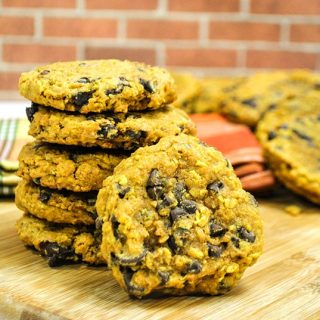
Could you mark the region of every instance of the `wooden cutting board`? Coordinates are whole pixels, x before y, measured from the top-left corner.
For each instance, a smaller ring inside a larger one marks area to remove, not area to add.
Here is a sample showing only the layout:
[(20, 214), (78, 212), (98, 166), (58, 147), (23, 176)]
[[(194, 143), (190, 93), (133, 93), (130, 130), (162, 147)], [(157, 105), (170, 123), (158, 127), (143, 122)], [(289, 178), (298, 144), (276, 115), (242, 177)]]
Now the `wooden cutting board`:
[(131, 299), (120, 289), (108, 271), (103, 267), (90, 267), (83, 265), (76, 265), (50, 269), (44, 259), (23, 246), (15, 234), (14, 222), (21, 215), (12, 202), (0, 202), (0, 319), (42, 320), (47, 319), (171, 319), (281, 319), (320, 319), (320, 208), (302, 203), (304, 210), (299, 216), (291, 216), (283, 210), (284, 206), (300, 200), (283, 195), (272, 200), (261, 201), (261, 212), (265, 226), (265, 252), (256, 264), (247, 270), (238, 287), (226, 295), (217, 297), (174, 297), (170, 298), (137, 300)]

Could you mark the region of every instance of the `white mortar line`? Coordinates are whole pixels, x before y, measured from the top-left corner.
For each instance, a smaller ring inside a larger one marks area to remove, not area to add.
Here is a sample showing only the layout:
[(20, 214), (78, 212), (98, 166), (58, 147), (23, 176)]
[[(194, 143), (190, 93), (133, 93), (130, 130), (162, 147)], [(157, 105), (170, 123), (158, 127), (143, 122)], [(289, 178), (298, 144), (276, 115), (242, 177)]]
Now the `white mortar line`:
[(284, 18), (280, 26), (280, 44), (283, 45), (287, 45), (290, 41), (290, 20), (288, 18)]
[(243, 45), (237, 49), (237, 64), (238, 68), (240, 68), (244, 69), (246, 66), (246, 47)]
[(161, 66), (165, 66), (166, 62), (166, 46), (162, 43), (161, 42), (156, 45), (156, 65)]
[(85, 50), (86, 44), (85, 46), (85, 41), (79, 41), (79, 42), (76, 47), (76, 59), (79, 60), (84, 60), (85, 58)]
[(77, 0), (76, 3), (76, 11), (80, 14), (84, 14), (86, 10), (85, 5), (85, 0)]
[(245, 15), (246, 17), (250, 15), (250, 0), (241, 0), (240, 5), (240, 11), (244, 17)]
[(126, 19), (122, 18), (121, 17), (118, 21), (117, 26), (117, 39), (122, 40), (126, 39), (127, 33), (126, 31), (127, 27), (127, 23)]
[(158, 16), (163, 16), (163, 17), (167, 15), (168, 1), (169, 0), (158, 0), (158, 6), (156, 11)]
[[(81, 41), (85, 41), (86, 45), (99, 47), (104, 46), (111, 46), (140, 47), (152, 48), (159, 43), (162, 43), (170, 47), (177, 48), (192, 48), (199, 46), (199, 39), (189, 40), (182, 40), (170, 39), (166, 40), (154, 39), (125, 39), (103, 38), (84, 38), (68, 37), (64, 38), (58, 37), (46, 37), (41, 40), (41, 44), (48, 45), (77, 45)], [(292, 51), (319, 52), (320, 48), (320, 43), (297, 43), (289, 42), (281, 47), (278, 42), (256, 41), (228, 40), (211, 40), (201, 44), (201, 48), (232, 49), (240, 49), (244, 43), (248, 49), (256, 49), (278, 51), (283, 50)], [(2, 36), (3, 43), (24, 44), (40, 43), (38, 41), (33, 41), (32, 37), (28, 36), (13, 36)]]
[[(192, 21), (197, 20), (204, 15), (209, 19), (214, 19), (220, 21), (242, 21), (248, 18), (249, 21), (257, 22), (276, 23), (280, 23), (283, 18), (283, 15), (268, 14), (257, 14), (251, 13), (247, 15), (243, 15), (238, 12), (231, 13), (227, 12), (212, 13), (204, 12), (186, 12), (162, 11), (162, 9), (150, 10), (129, 10), (125, 11), (121, 10), (81, 10), (80, 13), (78, 9), (68, 8), (61, 9), (51, 8), (3, 8), (2, 13), (9, 16), (20, 16), (33, 15), (34, 13), (39, 11), (43, 13), (45, 17), (60, 17), (73, 18), (77, 16), (85, 18), (121, 18), (119, 17), (128, 18), (143, 18), (148, 19), (159, 18), (159, 14), (165, 13), (165, 18), (169, 20), (190, 20)], [(285, 16), (290, 20), (290, 23), (297, 23), (320, 24), (320, 15), (289, 15)]]
[(34, 16), (34, 40), (36, 41), (40, 41), (42, 39), (43, 35), (43, 20), (42, 13), (40, 12), (36, 12)]
[(209, 38), (209, 20), (206, 16), (202, 16), (202, 17), (199, 21), (199, 39), (200, 45), (204, 46), (208, 44)]

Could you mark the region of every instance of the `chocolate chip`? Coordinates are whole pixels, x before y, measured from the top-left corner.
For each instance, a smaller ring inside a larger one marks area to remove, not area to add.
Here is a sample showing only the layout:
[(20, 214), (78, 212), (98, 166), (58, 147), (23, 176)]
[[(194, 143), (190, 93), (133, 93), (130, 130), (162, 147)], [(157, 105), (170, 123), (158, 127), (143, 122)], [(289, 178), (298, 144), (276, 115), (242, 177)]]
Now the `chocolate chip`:
[(133, 257), (122, 257), (116, 256), (116, 260), (123, 266), (135, 266), (141, 262), (144, 258), (146, 255), (148, 251), (147, 249), (144, 249), (142, 253), (140, 255)]
[(277, 135), (276, 132), (272, 131), (271, 130), (268, 134), (268, 139), (269, 141), (274, 139), (274, 137), (275, 139)]
[(211, 191), (215, 193), (221, 192), (219, 191), (224, 188), (224, 183), (220, 181), (215, 181), (207, 185), (207, 190)]
[(232, 237), (231, 240), (233, 244), (236, 248), (240, 248), (240, 242), (238, 238)]
[(247, 105), (254, 108), (257, 106), (257, 103), (255, 98), (248, 98), (250, 99), (246, 99), (241, 101), (243, 103), (241, 104)]
[(100, 129), (97, 133), (98, 137), (101, 138), (107, 139), (111, 139), (115, 138), (118, 134), (118, 130), (116, 126), (110, 123), (106, 124), (100, 124)]
[(131, 284), (131, 281), (134, 274), (134, 272), (131, 268), (127, 267), (122, 267), (121, 265), (120, 270), (121, 274), (122, 272), (124, 282), (129, 293), (133, 293), (133, 295), (136, 291), (138, 294), (144, 291), (145, 290), (141, 287), (138, 287)]
[(140, 84), (145, 88), (143, 89), (150, 93), (154, 93), (154, 90), (150, 81), (140, 78), (139, 80)]
[(86, 201), (89, 206), (95, 206), (96, 200), (96, 198), (87, 198)]
[(124, 87), (123, 85), (119, 86), (118, 87), (106, 90), (105, 93), (107, 95), (115, 95), (119, 94), (123, 91)]
[(184, 216), (188, 215), (188, 212), (185, 210), (179, 207), (177, 207), (173, 209), (170, 212), (170, 214), (172, 222), (173, 222), (178, 219)]
[(84, 83), (89, 83), (92, 81), (87, 77), (83, 77), (79, 78), (76, 82), (86, 84)]
[(50, 73), (50, 71), (48, 70), (44, 70), (40, 72), (40, 75), (46, 75)]
[(224, 244), (218, 245), (214, 245), (210, 243), (207, 243), (208, 249), (208, 255), (211, 257), (215, 258), (219, 258), (224, 250), (225, 250), (226, 246)]
[(125, 87), (131, 87), (127, 79), (121, 76), (119, 79), (121, 82), (114, 88), (109, 89), (105, 91), (105, 94), (108, 95), (116, 95), (122, 93)]
[(210, 228), (210, 237), (214, 238), (215, 237), (220, 237), (224, 235), (227, 231), (228, 230), (224, 227), (220, 225), (213, 222), (211, 222), (209, 226)]
[(40, 179), (38, 176), (36, 179), (35, 177), (32, 181), (37, 185), (41, 184), (40, 183)]
[(97, 230), (101, 230), (103, 225), (103, 220), (101, 218), (97, 217), (95, 220), (95, 227)]
[(134, 272), (131, 268), (125, 267), (120, 267), (120, 272), (122, 273), (125, 284), (128, 290), (132, 287), (130, 281), (131, 283), (131, 280), (133, 276)]
[(78, 157), (78, 155), (74, 153), (69, 153), (68, 157), (69, 159), (70, 160), (74, 162), (76, 162)]
[(46, 189), (42, 189), (40, 190), (39, 199), (40, 201), (46, 204), (49, 200), (51, 197), (51, 192), (50, 192)]
[(118, 191), (119, 198), (123, 199), (128, 192), (130, 191), (130, 187), (123, 188), (122, 186), (118, 184), (118, 188), (119, 192)]
[(182, 201), (183, 196), (186, 191), (186, 187), (182, 182), (178, 182), (175, 187), (174, 194), (176, 198), (179, 203)]
[(320, 83), (316, 83), (314, 86), (314, 89), (319, 90), (320, 90)]
[(187, 271), (189, 273), (196, 273), (194, 274), (200, 273), (202, 269), (202, 265), (197, 261), (194, 261), (188, 266)]
[(32, 103), (31, 107), (27, 107), (26, 110), (26, 114), (29, 121), (30, 122), (32, 122), (34, 118), (34, 114), (39, 111), (38, 105), (37, 105), (33, 103)]
[(166, 272), (158, 271), (158, 274), (161, 280), (161, 285), (163, 285), (167, 283), (170, 277), (170, 273), (168, 272)]
[(77, 65), (81, 66), (86, 66), (87, 64), (83, 62), (82, 62)]
[(256, 237), (254, 233), (252, 232), (250, 232), (243, 227), (240, 227), (238, 230), (239, 237), (244, 240), (248, 242), (252, 243), (254, 242)]
[(162, 198), (162, 201), (157, 204), (156, 209), (158, 211), (159, 211), (166, 207), (170, 207), (173, 203), (173, 201), (168, 195), (164, 194)]
[(190, 214), (194, 214), (196, 212), (197, 208), (197, 203), (195, 201), (189, 200), (185, 200), (183, 201), (182, 201), (180, 206), (188, 213)]
[(311, 142), (314, 140), (311, 137), (295, 129), (291, 130), (300, 138), (309, 142)]
[(275, 104), (271, 104), (267, 107), (267, 111), (271, 111), (275, 109), (276, 109), (277, 105)]
[(54, 242), (44, 241), (39, 244), (40, 248), (49, 259), (48, 258), (48, 263), (50, 267), (54, 267), (59, 266), (63, 264), (65, 260), (74, 255), (74, 251), (72, 249), (61, 247), (58, 243)]
[(111, 221), (113, 233), (115, 238), (118, 240), (120, 239), (120, 235), (118, 229), (118, 228), (120, 224), (117, 220), (113, 214), (111, 217)]
[(176, 244), (173, 236), (170, 236), (167, 241), (167, 244), (168, 246), (174, 254), (176, 254), (178, 250), (178, 246)]
[(87, 104), (88, 104), (89, 99), (92, 97), (93, 93), (93, 91), (88, 91), (90, 92), (79, 92), (71, 98), (70, 103), (78, 107), (81, 107)]
[(152, 200), (156, 200), (162, 197), (164, 193), (163, 187), (164, 187), (163, 183), (160, 178), (159, 171), (156, 169), (152, 169), (150, 173), (147, 181), (146, 190), (148, 195)]
[(130, 138), (131, 139), (138, 141), (142, 138), (145, 138), (146, 136), (146, 132), (144, 131), (140, 131), (126, 130), (124, 134)]

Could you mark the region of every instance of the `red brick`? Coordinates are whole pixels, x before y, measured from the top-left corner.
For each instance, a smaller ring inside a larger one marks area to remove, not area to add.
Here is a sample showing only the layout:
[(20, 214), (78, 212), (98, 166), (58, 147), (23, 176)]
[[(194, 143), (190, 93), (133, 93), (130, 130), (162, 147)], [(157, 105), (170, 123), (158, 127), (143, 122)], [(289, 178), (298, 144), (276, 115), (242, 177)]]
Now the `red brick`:
[(131, 1), (125, 0), (97, 0), (91, 1), (93, 0), (87, 0), (86, 3), (86, 7), (89, 9), (112, 9), (119, 10), (117, 9), (124, 10), (149, 10), (156, 9), (157, 5), (157, 0), (135, 0)]
[(290, 37), (291, 41), (296, 42), (320, 42), (320, 25), (296, 24), (298, 25), (292, 25), (291, 28), (290, 33)]
[(252, 68), (279, 68), (283, 69), (298, 68), (309, 68), (314, 69), (316, 66), (317, 54), (313, 53), (297, 52), (283, 51), (272, 51), (252, 50), (247, 51), (247, 67)]
[(18, 7), (35, 8), (39, 7), (40, 8), (74, 8), (76, 5), (76, 0), (3, 0), (3, 6), (6, 7)]
[(181, 11), (202, 12), (233, 12), (239, 10), (239, 0), (169, 0), (168, 6), (169, 10), (176, 11)]
[(166, 53), (167, 65), (172, 66), (180, 66), (203, 67), (232, 67), (236, 65), (236, 50), (212, 49), (183, 49), (169, 48)]
[(19, 73), (5, 72), (0, 72), (0, 90), (17, 90), (18, 88), (18, 80), (20, 75)]
[(68, 18), (46, 18), (43, 23), (44, 36), (65, 37), (72, 37), (95, 38), (112, 38), (116, 37), (117, 31), (117, 21), (112, 19), (108, 19)]
[(156, 54), (154, 49), (131, 48), (123, 47), (119, 48), (113, 47), (87, 47), (85, 53), (86, 59), (104, 59), (115, 58), (123, 60), (128, 59), (134, 61), (139, 61), (144, 62), (148, 64), (154, 65), (156, 62)]
[(3, 35), (33, 35), (34, 29), (34, 23), (33, 18), (29, 17), (7, 17), (4, 16), (0, 17), (0, 34)]
[(320, 1), (318, 0), (260, 0), (251, 0), (251, 11), (255, 13), (281, 14), (298, 14), (315, 15), (320, 14)]
[(76, 49), (74, 46), (52, 45), (30, 44), (4, 44), (3, 51), (3, 60), (7, 62), (34, 63), (43, 63), (50, 62), (61, 61), (76, 60)]
[(275, 41), (279, 40), (280, 36), (280, 26), (276, 24), (259, 23), (247, 22), (229, 22), (225, 21), (223, 22), (212, 22), (210, 25), (210, 38), (213, 39), (239, 40), (260, 40)]
[(129, 20), (127, 27), (127, 34), (129, 38), (161, 39), (198, 39), (199, 27), (198, 22), (182, 21), (155, 20), (154, 20)]

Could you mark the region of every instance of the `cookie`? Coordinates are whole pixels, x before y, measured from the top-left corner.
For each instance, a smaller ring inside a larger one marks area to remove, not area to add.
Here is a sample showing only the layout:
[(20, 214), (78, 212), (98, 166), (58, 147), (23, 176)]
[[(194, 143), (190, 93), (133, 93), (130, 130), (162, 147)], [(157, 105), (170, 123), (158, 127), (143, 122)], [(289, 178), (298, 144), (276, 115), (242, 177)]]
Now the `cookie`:
[(227, 116), (230, 120), (245, 124), (251, 127), (255, 127), (261, 116), (272, 102), (266, 101), (266, 96), (268, 96), (268, 89), (277, 82), (282, 81), (288, 78), (288, 75), (284, 72), (271, 72), (267, 73), (258, 73), (245, 78), (231, 89), (229, 90), (227, 95), (220, 108), (220, 112)]
[(152, 294), (162, 294), (183, 295), (199, 293), (212, 295), (225, 293), (236, 285), (246, 268), (254, 263), (262, 252), (262, 224), (258, 212), (257, 204), (253, 197), (242, 189), (240, 180), (236, 177), (230, 164), (217, 149), (206, 146), (195, 137), (181, 135), (174, 137), (165, 137), (156, 145), (139, 149), (128, 158), (121, 162), (114, 171), (114, 175), (107, 178), (104, 182), (104, 186), (99, 192), (96, 206), (99, 217), (102, 222), (103, 240), (101, 250), (119, 284), (132, 296), (141, 297)]
[(97, 196), (97, 192), (85, 193), (77, 193), (65, 190), (61, 191), (41, 187), (22, 179), (17, 186), (15, 192), (15, 202), (17, 207), (25, 212), (28, 212), (37, 217), (48, 221), (57, 223), (80, 224), (93, 225), (97, 217), (96, 213), (95, 204)]
[(83, 113), (108, 111), (115, 112), (127, 112), (131, 110), (157, 109), (164, 105), (171, 103), (175, 100), (175, 91), (174, 82), (170, 74), (165, 70), (161, 68), (148, 66), (142, 63), (111, 59), (109, 60), (93, 60), (83, 61), (61, 62), (54, 63), (46, 66), (39, 67), (32, 71), (22, 74), (19, 81), (19, 87), (21, 95), (30, 100), (41, 105), (48, 106), (61, 110), (72, 111)]
[(278, 128), (282, 125), (293, 120), (297, 118), (306, 116), (308, 115), (320, 113), (320, 90), (311, 90), (313, 91), (308, 91), (303, 95), (299, 95), (290, 99), (285, 99), (276, 104), (266, 112), (262, 119), (259, 122), (256, 130), (256, 134), (262, 145), (268, 143), (269, 138), (271, 138), (275, 135)]
[(25, 245), (33, 247), (43, 255), (48, 258), (48, 263), (50, 267), (54, 267), (73, 262), (80, 262), (82, 261), (93, 265), (105, 264), (105, 261), (102, 256), (100, 248), (101, 244), (101, 231), (97, 229), (82, 226), (82, 227), (77, 226), (56, 224), (39, 219), (28, 214), (25, 214), (17, 221), (16, 226), (19, 237)]
[(31, 121), (29, 133), (38, 140), (53, 143), (69, 145), (96, 146), (104, 148), (116, 148), (129, 150), (133, 150), (139, 147), (154, 144), (161, 138), (168, 135), (177, 135), (181, 133), (191, 134), (195, 134), (195, 126), (184, 111), (170, 106), (155, 111), (112, 114), (92, 114), (88, 115), (72, 114), (41, 107), (32, 106), (31, 108), (33, 115), (29, 117)]
[(319, 134), (320, 130), (320, 112), (317, 114), (299, 117), (289, 122), (285, 122), (275, 131), (269, 137), (268, 143), (264, 144), (265, 155), (271, 166), (275, 175), (286, 187), (308, 199), (320, 205), (320, 138)]
[(19, 156), (19, 169), (17, 174), (24, 179), (33, 181), (37, 184), (46, 187), (54, 189), (65, 189), (77, 192), (86, 192), (94, 190), (98, 190), (102, 187), (102, 183), (105, 178), (113, 173), (113, 169), (119, 162), (130, 155), (128, 153), (117, 151), (106, 151), (99, 149), (85, 148), (48, 144), (35, 141), (27, 144), (22, 149)]
[(217, 78), (205, 78), (201, 80), (201, 91), (198, 97), (194, 103), (192, 113), (200, 113), (219, 112), (221, 104), (224, 102), (229, 91), (239, 84), (243, 79), (238, 77), (232, 78), (221, 78), (215, 77)]
[(202, 89), (200, 80), (190, 74), (177, 73), (173, 73), (172, 75), (175, 81), (177, 94), (177, 100), (173, 104), (174, 106), (183, 110), (188, 113), (194, 113), (194, 106), (200, 94)]

